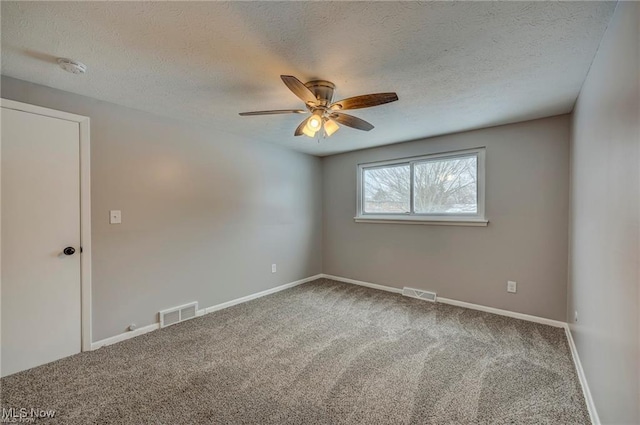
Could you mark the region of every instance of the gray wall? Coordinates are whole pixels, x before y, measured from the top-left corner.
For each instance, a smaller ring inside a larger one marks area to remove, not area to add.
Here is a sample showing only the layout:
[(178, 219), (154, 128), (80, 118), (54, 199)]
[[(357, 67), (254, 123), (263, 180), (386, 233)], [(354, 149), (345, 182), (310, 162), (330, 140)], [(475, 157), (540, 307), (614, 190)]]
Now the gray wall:
[[(238, 140), (215, 129), (161, 117), (14, 79), (2, 77), (2, 97), (91, 117), (92, 228), (93, 250), (93, 341), (123, 332), (132, 321), (141, 326), (156, 322), (158, 310), (196, 300), (203, 308), (313, 275), (321, 272), (321, 159), (269, 145)], [(122, 225), (109, 225), (108, 214), (109, 209), (122, 209)], [(278, 273), (271, 274), (271, 263), (278, 263)]]
[(602, 423), (640, 423), (639, 367), (640, 359), (639, 344), (640, 228), (640, 134), (639, 82), (640, 68), (638, 63), (640, 4), (621, 2), (617, 7), (582, 89), (574, 111), (572, 131), (572, 206), (571, 251), (568, 320), (573, 322), (575, 310), (579, 315), (579, 321), (570, 324), (579, 354)]
[[(566, 314), (567, 255), (568, 248), (569, 116), (556, 117), (462, 133), (348, 153), (324, 158), (323, 235), (324, 273), (396, 287), (407, 286), (436, 291), (439, 296), (564, 321)], [(486, 215), (490, 222), (488, 227), (470, 227), (392, 224), (355, 223), (353, 219), (356, 212), (356, 169), (358, 163), (406, 157), (475, 147), (486, 146)], [(506, 293), (507, 279), (518, 282), (518, 294)]]

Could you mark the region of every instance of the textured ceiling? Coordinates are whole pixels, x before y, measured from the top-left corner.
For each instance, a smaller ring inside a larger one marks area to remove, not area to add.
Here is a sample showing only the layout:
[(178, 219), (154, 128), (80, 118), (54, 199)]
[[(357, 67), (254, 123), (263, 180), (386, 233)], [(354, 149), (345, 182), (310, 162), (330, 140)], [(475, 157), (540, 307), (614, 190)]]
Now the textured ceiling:
[[(570, 112), (616, 3), (584, 2), (231, 2), (2, 2), (2, 74), (142, 110), (201, 123), (265, 143), (276, 143), (307, 153), (322, 155)], [(336, 83), (336, 99), (374, 92), (397, 91), (400, 101), (352, 113), (377, 126), (371, 132), (363, 132), (344, 127), (332, 137), (321, 141), (292, 135), (302, 115), (238, 117), (238, 111), (297, 108), (302, 105), (278, 78), (280, 74), (292, 74), (304, 81), (319, 77)], [(67, 57), (85, 62), (89, 73), (78, 76), (63, 72), (55, 63), (55, 57)]]

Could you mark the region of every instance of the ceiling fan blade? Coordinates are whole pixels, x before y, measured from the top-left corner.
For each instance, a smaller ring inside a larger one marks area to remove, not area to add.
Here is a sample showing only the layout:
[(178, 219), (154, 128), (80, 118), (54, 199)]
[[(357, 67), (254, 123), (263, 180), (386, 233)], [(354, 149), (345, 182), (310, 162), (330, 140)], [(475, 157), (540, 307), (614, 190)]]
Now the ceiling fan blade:
[(272, 110), (262, 111), (246, 112), (242, 112), (238, 114), (241, 116), (267, 115), (280, 114), (296, 113), (301, 114), (309, 112), (305, 110), (294, 109), (296, 110), (292, 109), (290, 110)]
[(392, 92), (381, 93), (362, 95), (344, 99), (333, 103), (330, 107), (330, 109), (341, 110), (358, 109), (371, 107), (397, 101), (398, 97), (396, 93)]
[(288, 75), (281, 75), (281, 79), (290, 90), (299, 98), (308, 104), (316, 104), (317, 100), (316, 96), (299, 80), (296, 77)]
[(357, 117), (339, 112), (332, 112), (330, 117), (339, 123), (356, 129), (365, 131), (369, 131), (375, 127), (368, 122)]
[(303, 130), (307, 123), (310, 117), (301, 122), (301, 123), (296, 129), (294, 133), (294, 136), (300, 136), (304, 134), (303, 131)]

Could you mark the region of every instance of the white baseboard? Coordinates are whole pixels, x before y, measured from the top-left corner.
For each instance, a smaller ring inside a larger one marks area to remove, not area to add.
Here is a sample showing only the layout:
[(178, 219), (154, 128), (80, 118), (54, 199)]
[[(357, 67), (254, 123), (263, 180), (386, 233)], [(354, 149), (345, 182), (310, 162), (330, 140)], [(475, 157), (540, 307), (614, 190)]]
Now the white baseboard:
[(555, 320), (527, 314), (515, 312), (507, 310), (490, 307), (456, 300), (447, 298), (438, 297), (437, 302), (480, 311), (486, 312), (494, 314), (518, 319), (536, 323), (562, 328), (566, 326), (565, 322)]
[(119, 342), (156, 330), (160, 328), (160, 323), (155, 323), (136, 329), (136, 330), (123, 333), (94, 342), (91, 343), (91, 350), (95, 350), (104, 346), (110, 345)]
[(581, 386), (587, 407), (593, 425), (601, 425), (601, 424), (586, 378), (572, 335), (570, 327), (567, 323), (565, 330), (573, 360)]
[(304, 283), (318, 279), (323, 275), (319, 274), (289, 283), (285, 284), (269, 289), (243, 297), (213, 306), (205, 308), (203, 313), (199, 314), (206, 314), (233, 306), (239, 304), (284, 290), (300, 285)]
[[(285, 284), (256, 293), (203, 309), (197, 311), (197, 316), (199, 316), (223, 309), (252, 300), (306, 283), (323, 277), (322, 273), (299, 280)], [(133, 331), (123, 333), (91, 343), (91, 350), (95, 350), (101, 347), (113, 344), (119, 342), (159, 329), (161, 324), (156, 323), (142, 327)]]
[(402, 293), (402, 289), (397, 288), (383, 285), (366, 282), (343, 277), (325, 274), (322, 274), (321, 277), (324, 278), (342, 282), (349, 283), (357, 285), (375, 289), (395, 293)]
[[(547, 325), (557, 327), (566, 328), (566, 323), (564, 322), (545, 318), (516, 312), (475, 304), (447, 298), (443, 298), (438, 296), (436, 302), (495, 314)], [(402, 293), (402, 289), (388, 286), (361, 281), (327, 274), (323, 274), (322, 277), (342, 282), (349, 283), (394, 293)]]

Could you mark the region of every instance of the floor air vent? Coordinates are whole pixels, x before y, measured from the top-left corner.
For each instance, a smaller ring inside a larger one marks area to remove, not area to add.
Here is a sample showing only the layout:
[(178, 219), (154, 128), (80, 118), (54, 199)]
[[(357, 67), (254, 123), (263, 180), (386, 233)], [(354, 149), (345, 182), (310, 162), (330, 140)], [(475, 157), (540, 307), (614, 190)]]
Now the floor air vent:
[(404, 287), (402, 294), (409, 297), (425, 300), (433, 302), (436, 302), (436, 293), (412, 288)]
[(186, 304), (168, 309), (163, 310), (159, 312), (160, 324), (160, 328), (165, 327), (177, 323), (196, 317), (197, 313), (198, 306), (197, 302), (191, 302), (193, 303)]

